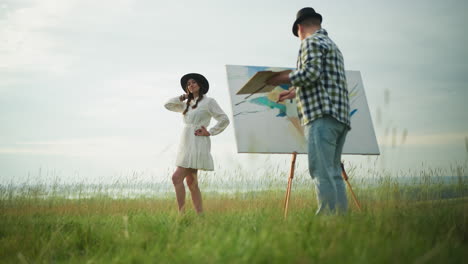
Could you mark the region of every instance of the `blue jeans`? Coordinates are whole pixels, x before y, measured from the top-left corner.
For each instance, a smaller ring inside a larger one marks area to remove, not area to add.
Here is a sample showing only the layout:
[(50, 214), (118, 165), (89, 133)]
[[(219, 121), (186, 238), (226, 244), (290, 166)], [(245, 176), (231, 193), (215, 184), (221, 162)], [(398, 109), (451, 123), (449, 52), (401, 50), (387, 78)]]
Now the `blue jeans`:
[(342, 213), (346, 212), (348, 205), (344, 181), (341, 175), (341, 156), (346, 136), (348, 129), (346, 125), (329, 116), (324, 116), (313, 121), (305, 126), (305, 133), (308, 143), (308, 152), (309, 172), (315, 184), (318, 206), (316, 214), (326, 213), (327, 206), (331, 213)]

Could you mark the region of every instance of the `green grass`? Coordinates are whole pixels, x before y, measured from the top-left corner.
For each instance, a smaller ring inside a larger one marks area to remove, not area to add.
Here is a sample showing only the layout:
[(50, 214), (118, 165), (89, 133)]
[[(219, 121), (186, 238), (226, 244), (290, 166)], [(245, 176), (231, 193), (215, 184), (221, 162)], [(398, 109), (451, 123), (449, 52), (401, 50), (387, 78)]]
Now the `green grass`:
[[(191, 205), (184, 216), (177, 215), (175, 198), (126, 198), (116, 199), (97, 193), (93, 198), (68, 199), (58, 196), (42, 196), (43, 191), (30, 192), (13, 195), (4, 188), (0, 206), (0, 263), (313, 263), (463, 263), (468, 258), (468, 211), (467, 186), (464, 182), (454, 185), (431, 184), (408, 186), (401, 186), (390, 181), (383, 181), (379, 186), (354, 189), (363, 206), (363, 211), (359, 213), (350, 198), (350, 212), (343, 216), (314, 216), (316, 205), (313, 190), (295, 185), (292, 194), (288, 218), (284, 220), (282, 209), (284, 191), (249, 192), (229, 195), (206, 194), (204, 202), (206, 213), (202, 216), (194, 215)], [(448, 191), (455, 195), (456, 199), (442, 199)]]

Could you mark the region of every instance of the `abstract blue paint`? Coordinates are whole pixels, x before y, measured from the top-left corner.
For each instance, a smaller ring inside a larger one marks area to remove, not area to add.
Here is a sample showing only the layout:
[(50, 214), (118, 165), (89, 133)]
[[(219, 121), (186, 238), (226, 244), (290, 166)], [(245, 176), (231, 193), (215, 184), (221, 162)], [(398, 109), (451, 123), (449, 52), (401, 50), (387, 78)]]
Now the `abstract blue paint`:
[(275, 108), (279, 110), (279, 113), (275, 116), (278, 117), (282, 117), (286, 116), (286, 106), (283, 104), (279, 104), (270, 100), (265, 96), (261, 96), (261, 97), (254, 98), (248, 101), (250, 102), (259, 105), (268, 107), (272, 109), (276, 109)]

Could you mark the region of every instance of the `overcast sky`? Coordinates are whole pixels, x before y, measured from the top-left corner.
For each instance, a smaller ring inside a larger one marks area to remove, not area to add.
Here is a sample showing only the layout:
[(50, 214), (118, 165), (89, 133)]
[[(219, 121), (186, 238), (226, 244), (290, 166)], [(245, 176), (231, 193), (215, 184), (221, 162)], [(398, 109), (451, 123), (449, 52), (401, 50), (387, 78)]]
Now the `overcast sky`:
[[(344, 54), (346, 70), (361, 70), (368, 101), (382, 154), (380, 166), (399, 168), (418, 167), (423, 162), (429, 165), (440, 166), (466, 162), (468, 151), (468, 62), (468, 37), (464, 29), (468, 24), (468, 2), (463, 0), (433, 1), (274, 1), (239, 1), (79, 0), (0, 0), (0, 183), (24, 180), (46, 170), (67, 181), (122, 177), (136, 171), (152, 179), (170, 177), (182, 126), (181, 116), (166, 110), (163, 105), (166, 100), (181, 93), (179, 79), (186, 72), (200, 72), (210, 80), (210, 96), (215, 98), (232, 119), (225, 69), (225, 64), (294, 67), (300, 42), (290, 32), (298, 9), (310, 5), (323, 15), (323, 26)], [(254, 168), (266, 155), (249, 160), (252, 156), (236, 153), (234, 132), (232, 124), (224, 133), (212, 138), (212, 151), (217, 169), (229, 169), (233, 161), (247, 170)], [(345, 161), (366, 162), (370, 159), (359, 157), (344, 157)], [(273, 159), (289, 162), (290, 157), (283, 155)]]

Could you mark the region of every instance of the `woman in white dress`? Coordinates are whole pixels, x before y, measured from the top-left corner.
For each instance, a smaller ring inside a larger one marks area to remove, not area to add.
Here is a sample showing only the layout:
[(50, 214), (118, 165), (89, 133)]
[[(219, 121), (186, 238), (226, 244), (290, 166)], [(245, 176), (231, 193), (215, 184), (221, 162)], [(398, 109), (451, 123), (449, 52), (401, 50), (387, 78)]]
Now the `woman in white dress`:
[[(185, 93), (179, 97), (171, 98), (164, 106), (169, 110), (182, 113), (185, 126), (183, 130), (176, 160), (176, 164), (177, 168), (173, 174), (172, 179), (175, 189), (178, 204), (179, 212), (183, 214), (185, 203), (185, 187), (183, 182), (185, 178), (190, 191), (194, 207), (198, 214), (203, 212), (201, 192), (198, 185), (197, 174), (198, 170), (212, 171), (214, 169), (213, 160), (210, 152), (211, 146), (210, 136), (216, 135), (222, 132), (229, 124), (229, 119), (214, 99), (205, 96), (209, 89), (209, 84), (207, 80), (203, 75), (196, 73), (190, 73), (185, 75), (181, 79), (181, 86)], [(218, 123), (207, 131), (212, 116)]]

